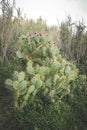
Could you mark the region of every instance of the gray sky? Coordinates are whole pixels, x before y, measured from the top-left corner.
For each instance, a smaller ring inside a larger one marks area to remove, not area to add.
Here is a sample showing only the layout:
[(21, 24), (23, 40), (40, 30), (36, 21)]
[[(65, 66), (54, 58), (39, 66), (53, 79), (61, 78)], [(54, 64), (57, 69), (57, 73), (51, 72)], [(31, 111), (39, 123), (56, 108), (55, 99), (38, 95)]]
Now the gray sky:
[(59, 22), (60, 22), (65, 19), (66, 16), (70, 15), (74, 21), (81, 20), (83, 18), (86, 24), (87, 18), (87, 0), (16, 0), (16, 4), (18, 8), (19, 7), (23, 10), (23, 14), (26, 13), (26, 17), (30, 18), (35, 19), (39, 18), (41, 16), (42, 18), (47, 20), (47, 24), (52, 25), (57, 25), (59, 20)]

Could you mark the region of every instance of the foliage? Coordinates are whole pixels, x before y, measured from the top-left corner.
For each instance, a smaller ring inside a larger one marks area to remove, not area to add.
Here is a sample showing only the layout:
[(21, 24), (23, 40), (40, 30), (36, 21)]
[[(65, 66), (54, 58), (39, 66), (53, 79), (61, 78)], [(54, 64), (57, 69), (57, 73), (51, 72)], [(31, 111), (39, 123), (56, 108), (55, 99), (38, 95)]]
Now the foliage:
[(81, 73), (86, 74), (87, 72), (87, 66), (86, 68), (87, 64), (87, 34), (86, 27), (83, 21), (82, 22), (80, 21), (77, 23), (72, 23), (71, 17), (67, 17), (69, 18), (64, 22), (61, 23), (60, 30), (60, 41), (58, 45), (58, 46), (60, 49), (62, 56), (68, 59), (69, 60), (74, 62), (79, 68)]
[(87, 76), (85, 75), (79, 75), (77, 80), (76, 81), (75, 83), (74, 81), (73, 88), (75, 85), (75, 89), (74, 89), (72, 94), (64, 99), (64, 103), (65, 102), (71, 107), (72, 113), (72, 114), (74, 117), (72, 123), (73, 121), (73, 124), (77, 130), (84, 129), (82, 130), (86, 130), (87, 129), (87, 125), (86, 120), (87, 122), (86, 118), (87, 120), (87, 108), (86, 110), (87, 104)]
[[(46, 21), (40, 17), (35, 21), (31, 19), (23, 18), (21, 15), (21, 8), (17, 9), (15, 5), (15, 0), (10, 1), (6, 0), (2, 0), (0, 3), (0, 9), (1, 13), (0, 18), (0, 129), (3, 130), (16, 130), (14, 129), (23, 130), (68, 130), (87, 130), (87, 76), (83, 75), (79, 75), (80, 73), (87, 74), (87, 31), (83, 21), (76, 22), (73, 23), (70, 17), (65, 21), (63, 21), (59, 27), (55, 26), (47, 26)], [(77, 70), (75, 66), (71, 62), (75, 63), (79, 68), (79, 73), (77, 77)], [(15, 10), (18, 16), (14, 16), (14, 12)], [(68, 59), (70, 63), (64, 59), (64, 58)], [(19, 40), (19, 38), (22, 34), (22, 36)], [(58, 49), (60, 49), (60, 55)], [(6, 85), (4, 84), (6, 80)], [(44, 33), (44, 36), (41, 34)], [(62, 58), (61, 55), (64, 57)], [(8, 80), (5, 79), (9, 78)]]
[(41, 34), (36, 35), (35, 33), (35, 36), (28, 37), (24, 39), (22, 36), (22, 39), (20, 41), (20, 47), (16, 54), (19, 59), (21, 59), (25, 60), (24, 70), (19, 72), (15, 70), (12, 80), (7, 78), (6, 82), (7, 88), (13, 90), (15, 93), (15, 107), (18, 107), (16, 108), (21, 109), (26, 105), (29, 98), (37, 96), (37, 95), (42, 99), (49, 102), (54, 102), (58, 99), (60, 99), (64, 97), (66, 95), (70, 93), (70, 84), (77, 78), (78, 72), (75, 66), (71, 63), (62, 58), (57, 47), (52, 43), (48, 43), (49, 39), (47, 39), (43, 36), (40, 36)]
[[(63, 99), (53, 103), (43, 102), (40, 98), (39, 100), (37, 96), (35, 99), (32, 104), (27, 104), (27, 106), (21, 111), (20, 111), (17, 109), (16, 109), (9, 104), (12, 100), (12, 98), (8, 99), (8, 102), (7, 99), (8, 95), (10, 94), (10, 98), (11, 97), (11, 93), (6, 93), (8, 94), (4, 93), (4, 96), (0, 98), (0, 99), (2, 98), (3, 107), (0, 107), (0, 109), (2, 113), (0, 113), (0, 127), (2, 130), (6, 129), (7, 130), (16, 130), (14, 129), (23, 130), (33, 130), (37, 129), (42, 130), (54, 130), (52, 129), (59, 130), (78, 130), (82, 129), (85, 130), (87, 129), (87, 125), (86, 121), (87, 117), (87, 95), (87, 77), (84, 75), (80, 75), (75, 82), (74, 81), (71, 87), (72, 87), (72, 93), (68, 95), (66, 95)], [(28, 101), (32, 102), (32, 98)]]

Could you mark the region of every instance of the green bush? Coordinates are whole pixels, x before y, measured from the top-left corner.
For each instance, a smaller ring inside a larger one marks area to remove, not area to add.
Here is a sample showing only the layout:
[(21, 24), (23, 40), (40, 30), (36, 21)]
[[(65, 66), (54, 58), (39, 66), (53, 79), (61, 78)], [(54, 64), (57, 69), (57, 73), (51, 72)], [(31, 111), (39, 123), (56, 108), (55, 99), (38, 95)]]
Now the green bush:
[[(74, 83), (72, 87), (74, 87), (72, 94), (64, 98), (64, 102), (68, 105), (70, 106), (71, 110), (71, 114), (73, 117), (73, 118), (72, 122), (76, 129), (77, 130), (82, 130), (80, 129), (86, 130), (87, 128), (87, 108), (86, 110), (87, 106), (87, 76), (85, 75), (79, 75), (78, 78)], [(70, 117), (68, 117), (68, 120), (70, 120)], [(69, 122), (68, 122), (69, 124), (71, 123)]]

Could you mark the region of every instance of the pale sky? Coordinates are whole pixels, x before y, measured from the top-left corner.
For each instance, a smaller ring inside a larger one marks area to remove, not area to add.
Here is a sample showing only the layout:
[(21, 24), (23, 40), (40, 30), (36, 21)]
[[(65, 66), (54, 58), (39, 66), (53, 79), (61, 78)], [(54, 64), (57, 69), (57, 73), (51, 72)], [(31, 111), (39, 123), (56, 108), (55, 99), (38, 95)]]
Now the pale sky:
[(84, 19), (86, 26), (87, 24), (87, 0), (16, 0), (16, 6), (21, 8), (23, 10), (23, 14), (27, 13), (26, 14), (26, 17), (29, 18), (34, 19), (34, 20), (39, 18), (41, 16), (42, 18), (47, 20), (47, 24), (50, 25), (58, 25), (58, 21), (59, 23), (64, 20), (65, 20), (66, 16), (70, 15), (71, 16), (73, 21), (82, 20), (82, 18)]

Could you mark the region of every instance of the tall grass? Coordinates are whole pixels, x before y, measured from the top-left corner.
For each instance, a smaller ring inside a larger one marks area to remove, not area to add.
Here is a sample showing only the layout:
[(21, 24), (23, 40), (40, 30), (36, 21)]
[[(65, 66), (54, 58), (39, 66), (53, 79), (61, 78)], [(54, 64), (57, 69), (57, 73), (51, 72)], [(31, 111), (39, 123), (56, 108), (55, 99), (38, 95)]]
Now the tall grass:
[(69, 60), (73, 62), (80, 68), (82, 74), (83, 71), (83, 73), (87, 73), (87, 35), (86, 26), (84, 25), (85, 24), (79, 21), (78, 23), (72, 23), (72, 22), (69, 17), (66, 21), (61, 23), (60, 28), (60, 41), (58, 45), (60, 49), (62, 55)]

